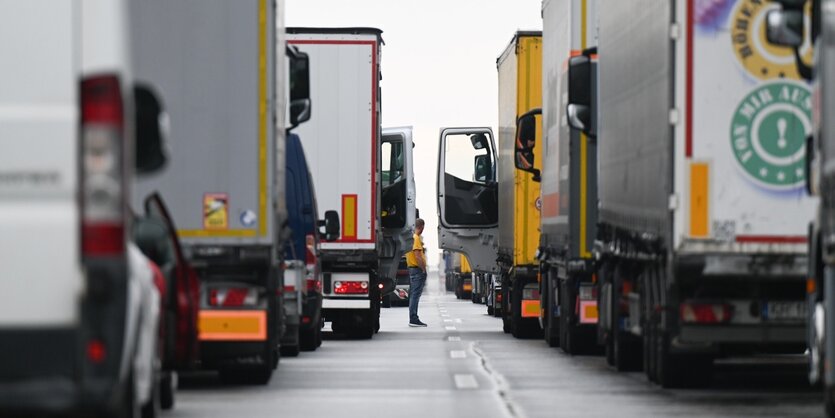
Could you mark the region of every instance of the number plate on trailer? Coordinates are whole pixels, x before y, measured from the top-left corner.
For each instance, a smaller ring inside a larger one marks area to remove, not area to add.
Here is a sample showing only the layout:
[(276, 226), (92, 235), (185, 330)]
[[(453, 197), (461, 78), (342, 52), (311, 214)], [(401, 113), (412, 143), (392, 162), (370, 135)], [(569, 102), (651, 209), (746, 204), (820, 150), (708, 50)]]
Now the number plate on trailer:
[(806, 302), (766, 302), (763, 311), (765, 315), (765, 319), (775, 321), (805, 321), (807, 316), (807, 306)]

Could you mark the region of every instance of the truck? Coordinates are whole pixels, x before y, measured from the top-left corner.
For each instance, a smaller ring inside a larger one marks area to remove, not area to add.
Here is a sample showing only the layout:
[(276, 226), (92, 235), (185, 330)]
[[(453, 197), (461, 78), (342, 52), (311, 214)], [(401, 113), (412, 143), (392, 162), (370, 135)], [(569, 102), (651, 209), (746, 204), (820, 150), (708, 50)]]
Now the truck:
[[(560, 346), (568, 354), (586, 354), (598, 351), (597, 328), (596, 264), (593, 251), (597, 220), (597, 146), (594, 137), (572, 128), (564, 120), (567, 93), (570, 89), (567, 64), (570, 57), (582, 56), (596, 67), (596, 1), (545, 0), (542, 5), (543, 27), (542, 108), (530, 110), (518, 119), (515, 167), (541, 179), (541, 198), (540, 239), (537, 257), (540, 263), (541, 324), (545, 341), (552, 347)], [(538, 146), (537, 126), (542, 126), (542, 147)], [(538, 154), (550, 156), (542, 159)]]
[[(498, 110), (499, 122), (498, 145), (498, 192), (500, 197), (498, 209), (498, 248), (497, 261), (501, 275), (503, 296), (502, 314), (503, 329), (518, 338), (538, 336), (542, 331), (539, 323), (540, 309), (540, 276), (539, 261), (536, 257), (540, 236), (540, 210), (541, 206), (539, 178), (515, 169), (517, 139), (516, 134), (517, 118), (542, 105), (542, 31), (518, 31), (496, 61), (498, 73)], [(534, 147), (534, 164), (541, 164), (541, 144)]]
[[(463, 253), (467, 258), (472, 272), (491, 277), (498, 275), (500, 283), (491, 283), (491, 292), (488, 296), (488, 313), (502, 315), (504, 331), (520, 338), (536, 336), (542, 331), (539, 322), (540, 305), (538, 263), (535, 257), (539, 239), (539, 186), (530, 176), (514, 168), (516, 120), (519, 116), (541, 105), (541, 32), (518, 31), (497, 61), (499, 80), (499, 149), (496, 148), (492, 129), (487, 127), (447, 127), (440, 130), (437, 179), (439, 226), (439, 244), (442, 249)], [(492, 295), (498, 289), (502, 294)]]
[[(131, 50), (137, 78), (158, 87), (167, 106), (172, 139), (170, 146), (171, 164), (157, 174), (136, 183), (135, 200), (154, 191), (165, 199), (183, 245), (200, 280), (199, 320), (200, 368), (219, 371), (222, 381), (267, 384), (279, 360), (280, 339), (284, 332), (282, 260), (287, 216), (285, 201), (285, 137), (287, 129), (304, 121), (309, 115), (308, 81), (305, 77), (303, 55), (288, 63), (283, 27), (283, 2), (276, 0), (247, 0), (233, 3), (220, 0), (173, 2), (130, 2), (130, 15), (132, 35)], [(299, 76), (290, 81), (289, 73)]]
[(399, 260), (412, 245), (412, 232), (415, 220), (415, 191), (412, 160), (412, 130), (408, 127), (383, 130), (381, 124), (381, 65), (382, 31), (374, 28), (287, 28), (289, 45), (309, 55), (311, 76), (318, 81), (310, 90), (314, 105), (310, 122), (300, 128), (298, 132), (308, 153), (310, 170), (315, 180), (316, 196), (320, 208), (337, 208), (342, 222), (339, 239), (321, 244), (321, 258), (323, 273), (323, 316), (334, 332), (361, 338), (371, 338), (379, 329), (381, 297), (393, 289)]
[[(809, 379), (811, 384), (823, 388), (826, 417), (835, 417), (835, 370), (828, 365), (835, 356), (835, 291), (833, 286), (835, 258), (833, 254), (833, 195), (832, 187), (833, 175), (830, 168), (833, 158), (830, 149), (833, 142), (832, 125), (825, 116), (832, 107), (835, 96), (835, 85), (832, 80), (835, 51), (832, 47), (835, 36), (835, 13), (828, 2), (817, 0), (776, 1), (781, 6), (766, 12), (767, 38), (772, 46), (790, 50), (794, 53), (794, 62), (797, 73), (804, 79), (810, 82), (813, 94), (812, 130), (806, 138), (806, 191), (811, 195), (820, 197), (816, 215), (809, 226), (807, 279), (808, 323), (807, 344), (809, 351)], [(814, 52), (813, 60), (809, 62), (805, 53), (811, 47)]]
[(0, 54), (14, 58), (14, 65), (0, 66), (0, 149), (0, 307), (0, 416), (84, 415), (107, 416), (157, 416), (159, 409), (159, 356), (160, 296), (155, 280), (155, 267), (130, 239), (131, 221), (129, 200), (136, 173), (153, 173), (166, 159), (159, 151), (164, 139), (159, 123), (162, 111), (153, 88), (135, 81), (133, 63), (128, 57), (130, 38), (127, 1), (98, 2), (85, 0), (44, 5), (26, 1), (11, 1), (0, 3)]
[(466, 299), (471, 297), (473, 286), (473, 272), (467, 258), (464, 254), (459, 253), (455, 255), (460, 259), (460, 266), (455, 275), (454, 293), (457, 299)]
[(648, 378), (664, 387), (703, 386), (710, 382), (715, 357), (759, 353), (803, 353), (806, 348), (806, 299), (807, 227), (817, 203), (804, 192), (805, 136), (811, 132), (812, 95), (792, 64), (793, 52), (752, 41), (760, 37), (760, 25), (770, 7), (748, 0), (698, 3), (684, 0), (664, 3), (640, 0), (627, 4), (611, 3), (598, 10), (598, 60), (596, 81), (589, 56), (573, 57), (568, 64), (570, 90), (565, 115), (568, 125), (598, 139), (598, 223), (593, 255), (598, 261), (598, 338), (605, 344), (608, 361), (620, 370), (644, 370)]

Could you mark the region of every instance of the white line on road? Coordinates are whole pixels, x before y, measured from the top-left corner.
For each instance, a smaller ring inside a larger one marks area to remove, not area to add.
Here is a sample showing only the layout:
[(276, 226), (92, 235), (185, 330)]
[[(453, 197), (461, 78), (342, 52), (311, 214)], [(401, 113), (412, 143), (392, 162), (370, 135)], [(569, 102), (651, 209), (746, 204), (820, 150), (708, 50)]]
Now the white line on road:
[(466, 358), (466, 351), (462, 350), (454, 350), (450, 351), (450, 358), (457, 359), (461, 359)]
[(461, 341), (461, 337), (459, 336), (449, 336), (448, 339), (449, 342), (459, 342)]
[(443, 319), (443, 322), (448, 323), (450, 323), (454, 321), (451, 319)]
[(454, 322), (459, 324), (463, 322), (462, 321), (460, 318), (456, 318), (454, 321)]
[(472, 374), (455, 374), (454, 378), (457, 389), (477, 389), (479, 386), (477, 381)]
[(456, 330), (456, 327), (452, 326), (447, 326), (444, 328), (448, 331), (452, 331)]

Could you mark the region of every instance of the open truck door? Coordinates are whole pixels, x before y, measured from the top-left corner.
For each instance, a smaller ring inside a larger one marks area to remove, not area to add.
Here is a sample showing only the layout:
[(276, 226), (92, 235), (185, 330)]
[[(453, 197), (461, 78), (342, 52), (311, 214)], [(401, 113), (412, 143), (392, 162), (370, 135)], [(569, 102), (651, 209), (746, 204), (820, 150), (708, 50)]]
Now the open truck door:
[(463, 253), (467, 256), (473, 271), (486, 272), (497, 272), (498, 206), (498, 189), (496, 181), (496, 150), (493, 134), (491, 128), (442, 128), (440, 134), (437, 182), (439, 224), (439, 244), (442, 249)]
[(381, 222), (384, 239), (384, 245), (380, 260), (381, 277), (384, 281), (384, 294), (394, 290), (394, 281), (400, 259), (413, 245), (413, 234), (416, 217), (416, 190), (413, 166), (413, 139), (411, 127), (399, 127), (382, 129), (382, 140), (380, 153), (381, 163)]

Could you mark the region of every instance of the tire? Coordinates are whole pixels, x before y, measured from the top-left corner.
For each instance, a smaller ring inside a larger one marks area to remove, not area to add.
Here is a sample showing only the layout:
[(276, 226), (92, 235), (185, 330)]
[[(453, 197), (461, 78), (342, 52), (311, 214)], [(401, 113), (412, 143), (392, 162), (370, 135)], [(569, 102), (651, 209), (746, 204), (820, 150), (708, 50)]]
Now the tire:
[(543, 274), (540, 288), (541, 302), (544, 309), (543, 328), (543, 337), (546, 343), (550, 347), (555, 348), (560, 346), (560, 331), (559, 322), (554, 320), (554, 314), (552, 311), (552, 305), (551, 300), (554, 296), (550, 288), (551, 284), (551, 274), (550, 270), (546, 270), (546, 274)]
[(351, 328), (348, 333), (350, 337), (358, 339), (370, 339), (374, 336), (375, 331), (373, 327), (369, 325), (364, 325), (352, 328)]
[(391, 308), (392, 306), (391, 295), (385, 295), (387, 296), (383, 296), (382, 299), (381, 306), (384, 308)]
[(220, 379), (224, 384), (239, 385), (264, 385), (268, 384), (272, 376), (273, 371), (271, 367), (262, 366), (264, 367), (254, 368), (236, 369), (232, 368), (226, 369), (221, 369), (219, 372)]
[(315, 335), (316, 335), (316, 348), (321, 347), (323, 339), (322, 336), (322, 331), (321, 327), (317, 327)]
[(297, 357), (301, 351), (299, 343), (295, 345), (282, 345), (280, 349), (281, 356), (286, 357)]
[(647, 324), (643, 328), (643, 352), (644, 370), (649, 382), (658, 383), (657, 370), (657, 363), (656, 354), (657, 346), (655, 343), (655, 318), (651, 317)]
[(560, 346), (563, 351), (570, 355), (574, 355), (573, 348), (574, 342), (572, 337), (571, 312), (573, 312), (570, 301), (571, 297), (567, 280), (559, 280), (560, 313), (559, 322), (559, 328)]
[(124, 383), (122, 397), (117, 409), (105, 415), (114, 418), (137, 418), (142, 414), (136, 401), (135, 392), (135, 388), (134, 373), (131, 371), (127, 379)]
[(487, 308), (487, 314), (491, 316), (495, 315), (494, 314), (494, 308), (490, 305), (488, 305)]
[(835, 393), (833, 393), (833, 387), (827, 386), (824, 382), (823, 386), (824, 396), (824, 408), (826, 417), (831, 418), (835, 418)]
[(315, 324), (311, 329), (307, 330), (301, 331), (299, 337), (299, 347), (301, 351), (307, 351), (305, 352), (315, 351), (319, 343), (318, 339), (320, 338), (321, 330)]
[(168, 371), (163, 373), (160, 383), (160, 405), (162, 410), (172, 410), (175, 404), (175, 393), (176, 387), (175, 380), (176, 382), (175, 372), (171, 371)]
[(669, 348), (669, 342), (664, 332), (659, 329), (656, 334), (657, 348), (656, 375), (659, 384), (664, 388), (702, 388), (710, 385), (712, 378), (713, 360), (710, 356), (689, 354), (671, 354)]

